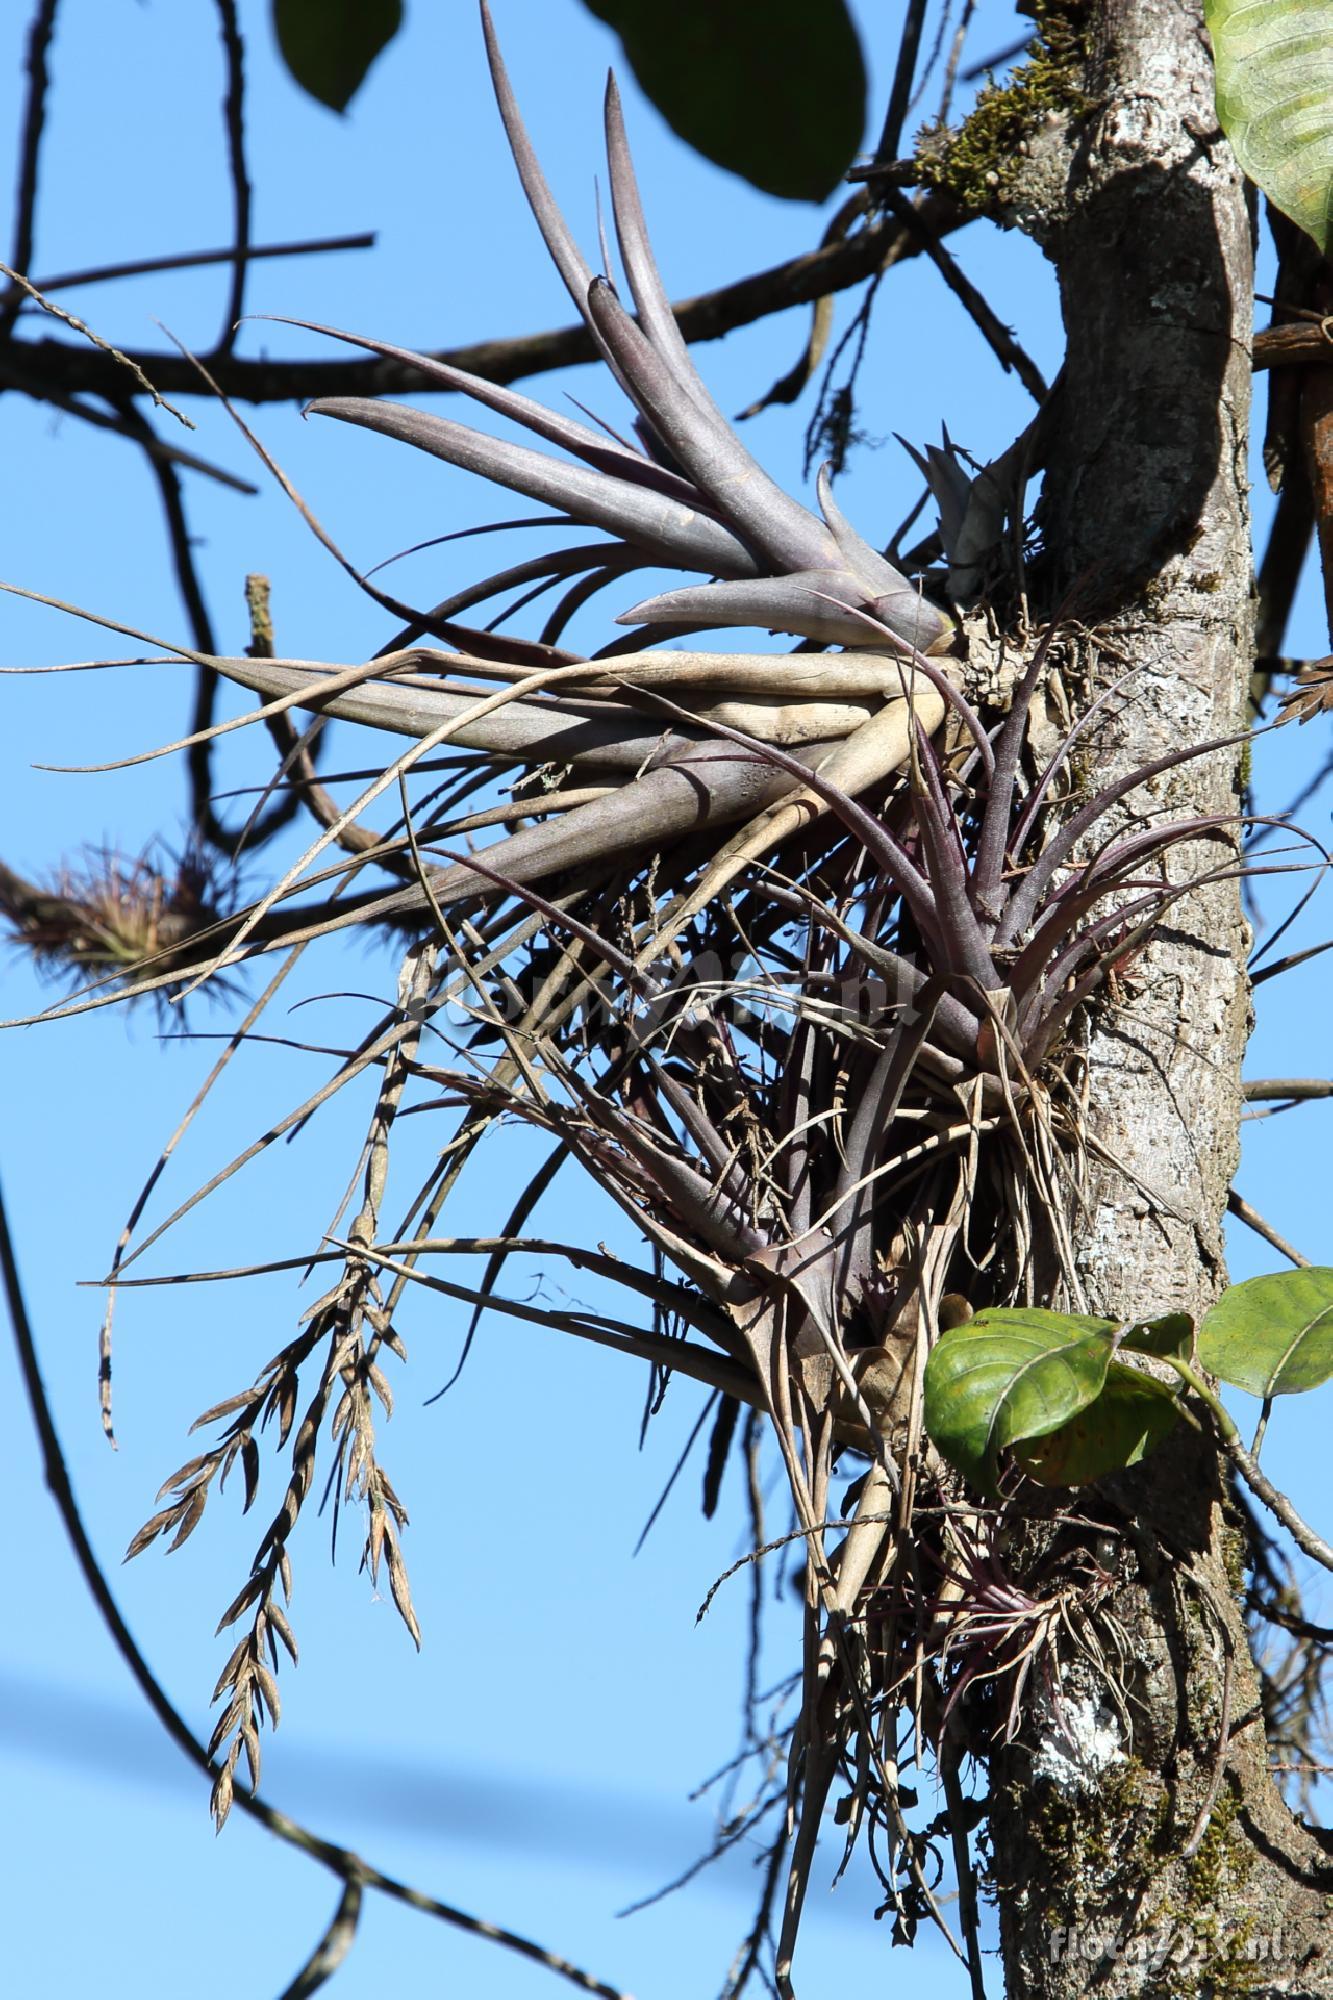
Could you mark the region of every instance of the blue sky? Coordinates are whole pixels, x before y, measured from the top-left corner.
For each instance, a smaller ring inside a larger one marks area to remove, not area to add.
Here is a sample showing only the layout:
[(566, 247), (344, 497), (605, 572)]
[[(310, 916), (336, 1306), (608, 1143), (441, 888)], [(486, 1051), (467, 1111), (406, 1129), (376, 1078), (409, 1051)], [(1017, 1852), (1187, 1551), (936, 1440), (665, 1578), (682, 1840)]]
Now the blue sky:
[[(405, 1545), (425, 1641), (420, 1657), (357, 1568), (353, 1525), (331, 1567), (326, 1518), (301, 1525), (293, 1616), (303, 1663), (283, 1676), (284, 1725), (266, 1747), (265, 1791), (277, 1804), (430, 1892), (536, 1938), (647, 1999), (714, 1990), (744, 1927), (756, 1878), (742, 1858), (640, 1916), (613, 1915), (687, 1866), (708, 1838), (708, 1809), (688, 1796), (734, 1749), (746, 1597), (738, 1579), (695, 1627), (706, 1588), (739, 1551), (737, 1492), (710, 1526), (698, 1518), (693, 1464), (637, 1560), (634, 1543), (698, 1411), (682, 1382), (638, 1451), (639, 1371), (492, 1316), (452, 1397), (424, 1407), (457, 1358), (460, 1314), (430, 1299), (406, 1321), (410, 1360), (381, 1449), (413, 1518)], [(116, 1567), (201, 1408), (248, 1385), (309, 1301), (289, 1280), (141, 1292), (122, 1299), (116, 1357), (118, 1452), (103, 1443), (96, 1408), (96, 1292), (133, 1197), (215, 1053), (215, 1042), (161, 1037), (153, 1014), (111, 1012), (0, 1036), (1, 1168), (47, 1380), (85, 1517), (147, 1656), (199, 1732), (224, 1649), (212, 1626), (245, 1575), (273, 1482), (248, 1520), (229, 1491), (181, 1553)], [(0, 1368), (11, 1424), (0, 1479), (12, 1544), (10, 1608), (0, 1643), (0, 1732), (12, 1990), (32, 1994), (281, 1993), (333, 1909), (333, 1881), (239, 1817), (215, 1841), (201, 1786), (143, 1709), (84, 1594), (42, 1481), (8, 1348)], [(256, 241), (376, 229), (373, 253), (256, 266), (249, 309), (324, 319), (424, 347), (566, 323), (569, 306), (524, 209), (492, 105), (472, 5), (417, 5), (343, 121), (303, 99), (272, 61), (265, 6), (246, 0)], [(223, 244), (228, 236), (216, 19), (209, 5), (67, 0), (59, 19), (35, 274)], [(89, 777), (34, 768), (124, 757), (183, 731), (190, 689), (184, 670), (159, 667), (5, 681), (2, 853), (30, 872), (103, 841), (130, 852), (181, 829), (184, 789), (173, 763)], [(151, 486), (125, 444), (9, 396), (0, 411), (11, 496), (3, 562), (7, 578), (169, 636), (184, 636)], [(864, 419), (882, 443), (860, 451), (839, 495), (865, 532), (883, 540), (916, 497), (915, 475), (890, 434), (935, 438), (941, 424), (983, 459), (1011, 442), (1031, 411), (923, 260), (887, 281), (866, 353)], [(195, 478), (188, 501), (222, 644), (244, 644), (244, 573), (268, 573), (281, 649), (352, 661), (384, 641), (385, 621), (336, 570), (271, 483), (252, 499)], [(354, 432), (268, 407), (256, 428), (332, 531), (361, 564), (507, 508), (462, 475)], [(621, 70), (630, 129), (659, 257), (673, 293), (690, 294), (813, 246), (825, 215), (765, 200), (686, 151)], [(347, 1094), (293, 1146), (275, 1148), (175, 1230), (153, 1257), (158, 1273), (288, 1254), (329, 1228), (369, 1107)], [(541, 157), (578, 233), (593, 242), (601, 83), (616, 43), (574, 0), (495, 0), (496, 20)], [(338, 1990), (350, 2000), (395, 1986), (519, 1996), (556, 1990), (548, 1974), (372, 1897)], [(187, 1137), (149, 1219), (157, 1220), (324, 1074), (318, 1059), (252, 1048)], [(1249, 1125), (1240, 1187), (1308, 1255), (1326, 1257), (1327, 1106)], [(61, 297), (113, 341), (153, 347), (159, 319), (197, 349), (218, 337), (227, 281), (219, 270), (98, 286)], [(831, 1857), (812, 1890), (803, 1962), (807, 1992), (898, 1972), (863, 1867), (830, 1892)], [(1061, 350), (1052, 279), (1032, 246), (976, 224), (957, 241), (959, 257), (1050, 378)], [(393, 984), (389, 954), (353, 945), (301, 971), (303, 1011), (269, 1028), (330, 1042), (357, 1034)], [(1266, 988), (1249, 1074), (1320, 1072), (1327, 1002), (1320, 963)], [(702, 349), (700, 363), (725, 409), (745, 406), (796, 358), (806, 317), (795, 312)], [(25, 667), (116, 651), (98, 633), (11, 598), (0, 602), (0, 664)], [(1270, 1469), (1308, 1514), (1318, 1513), (1325, 1396), (1282, 1407), (1269, 1435)], [(1267, 805), (1282, 805), (1325, 751), (1313, 727), (1259, 747)], [(750, 439), (776, 477), (798, 484), (807, 403), (759, 418)], [(191, 448), (259, 482), (264, 477), (222, 412), (193, 400)], [(505, 1153), (465, 1196), (455, 1226), (482, 1231), (511, 1198), (523, 1154)], [(618, 1223), (571, 1186), (538, 1213), (551, 1234), (613, 1240)], [(0, 132), (16, 132), (25, 10), (8, 8), (0, 28)], [(474, 558), (466, 544), (401, 565), (400, 589), (443, 593)], [(859, 7), (880, 117), (894, 41), (869, 1)], [(940, 1946), (924, 1942), (910, 1972), (927, 1993), (963, 1991)], [(2, 1013), (22, 1016), (53, 997), (6, 957)], [(984, 0), (971, 47), (983, 56), (1014, 38), (1011, 8)], [(264, 753), (232, 738), (218, 782), (240, 788), (264, 774)], [(256, 323), (241, 351), (303, 354), (312, 337)], [(1317, 590), (1306, 588), (1289, 650), (1323, 653)], [(537, 383), (544, 400), (609, 393), (584, 370)], [(1274, 1268), (1273, 1255), (1241, 1235), (1233, 1274)], [(406, 1189), (432, 1138), (420, 1120), (400, 1164)], [(228, 1017), (204, 1001), (188, 1025), (213, 1035)], [(771, 1669), (796, 1627), (775, 1605)], [(1304, 821), (1326, 834), (1329, 802), (1320, 794)]]

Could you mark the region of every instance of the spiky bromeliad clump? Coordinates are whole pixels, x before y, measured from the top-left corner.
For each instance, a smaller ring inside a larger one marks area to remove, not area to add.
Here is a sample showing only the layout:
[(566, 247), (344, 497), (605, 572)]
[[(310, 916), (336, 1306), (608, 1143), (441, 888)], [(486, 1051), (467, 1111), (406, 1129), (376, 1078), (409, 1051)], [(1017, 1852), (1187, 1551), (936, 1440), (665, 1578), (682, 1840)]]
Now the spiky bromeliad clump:
[[(339, 1277), (253, 1388), (216, 1407), (222, 1439), (168, 1482), (174, 1495), (134, 1542), (188, 1533), (237, 1457), (254, 1492), (257, 1430), (271, 1418), (292, 1455), (287, 1491), (225, 1620), (242, 1631), (219, 1685), (220, 1816), (242, 1748), (257, 1769), (259, 1720), (271, 1711), (289, 1544), (327, 1427), (344, 1489), (367, 1506), (366, 1554), (415, 1630), (399, 1538), (405, 1514), (378, 1460), (372, 1413), (404, 1288), (417, 1281), (467, 1304), (519, 1311), (705, 1382), (718, 1397), (709, 1504), (741, 1406), (777, 1438), (806, 1555), (806, 1666), (787, 1785), (774, 1789), (775, 1852), (795, 1830), (775, 1973), (785, 1991), (814, 1844), (831, 1785), (846, 1778), (850, 1835), (865, 1827), (901, 1934), (938, 1909), (929, 1884), (931, 1831), (911, 1827), (898, 1775), (948, 1686), (950, 1616), (978, 1630), (979, 1604), (938, 1591), (920, 1552), (957, 1573), (956, 1548), (940, 1526), (957, 1489), (921, 1435), (920, 1366), (951, 1301), (1030, 1297), (1039, 1271), (1079, 1293), (1062, 1221), (1079, 1168), (1072, 1017), (1182, 891), (1164, 872), (1169, 853), (1223, 823), (1123, 825), (1128, 795), (1190, 750), (1108, 785), (1060, 822), (1051, 814), (1081, 722), (1038, 767), (1026, 725), (1048, 647), (1036, 649), (1000, 717), (972, 705), (956, 624), (847, 525), (821, 476), (817, 518), (769, 481), (729, 428), (692, 366), (649, 249), (613, 81), (605, 104), (612, 210), (633, 309), (584, 261), (551, 197), (518, 115), (487, 17), (492, 77), (527, 199), (562, 278), (634, 412), (634, 445), (424, 356), (343, 334), (520, 424), (563, 459), (394, 404), (333, 398), (312, 410), (410, 444), (537, 500), (601, 538), (504, 570), (425, 612), (374, 591), (406, 627), (364, 666), (220, 657), (208, 664), (265, 697), (264, 715), (298, 706), (410, 739), (267, 896), (214, 935), (209, 969), (344, 928), (390, 923), (413, 931), (393, 1009), (322, 1091), (270, 1130), (281, 1137), (346, 1080), (380, 1070), (364, 1193)], [(652, 1299), (654, 1327), (515, 1305), (493, 1291), (535, 1202), (566, 1160), (590, 1173), (675, 1275), (645, 1274), (579, 1246), (540, 1245)], [(490, 1243), (435, 1237), (445, 1199), (501, 1113), (550, 1134), (551, 1157)], [(388, 1143), (403, 1101), (423, 1090), (463, 1113), (397, 1229), (382, 1224)], [(649, 566), (708, 578), (634, 604), (617, 621), (642, 629), (588, 659), (560, 647), (569, 618), (597, 592)], [(513, 640), (456, 621), (503, 590), (551, 581), (566, 587), (538, 642)], [(446, 787), (373, 842), (357, 834), (358, 815), (438, 749), (451, 761)], [(651, 641), (733, 624), (787, 632), (838, 653), (654, 652)], [(310, 865), (337, 843), (354, 850), (324, 881), (380, 865), (396, 884), (317, 906), (288, 904)], [(848, 1532), (828, 1525), (840, 1452), (869, 1458)], [(482, 1249), (489, 1261), (475, 1289), (439, 1277), (423, 1260)], [(508, 802), (479, 806), (472, 795), (491, 777), (512, 781)], [(298, 1405), (300, 1371), (319, 1365), (317, 1389)], [(448, 1008), (465, 1008), (469, 1027), (450, 1039)], [(473, 833), (508, 826), (489, 846), (465, 848)], [(980, 1543), (967, 1573), (994, 1575)]]

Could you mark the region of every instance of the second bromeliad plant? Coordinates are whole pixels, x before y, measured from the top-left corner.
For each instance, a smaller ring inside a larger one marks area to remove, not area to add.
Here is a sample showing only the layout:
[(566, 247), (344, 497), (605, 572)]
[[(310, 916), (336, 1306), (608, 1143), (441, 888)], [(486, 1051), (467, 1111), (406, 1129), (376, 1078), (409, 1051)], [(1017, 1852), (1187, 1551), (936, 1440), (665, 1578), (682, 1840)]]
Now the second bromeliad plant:
[[(1018, 1505), (1013, 1445), (1030, 1480), (1070, 1484), (1140, 1455), (1174, 1419), (1178, 1405), (1127, 1353), (1188, 1367), (1188, 1329), (1098, 1335), (1078, 1416), (1105, 1398), (1092, 1456), (976, 1374), (995, 1313), (1056, 1294), (1083, 1306), (1067, 1229), (1081, 1183), (1079, 1008), (1131, 962), (1190, 883), (1238, 868), (1234, 820), (1164, 821), (1132, 805), (1147, 780), (1216, 746), (1192, 746), (1092, 791), (1076, 765), (1086, 713), (1039, 759), (1027, 725), (1059, 637), (1054, 627), (1016, 671), (1003, 713), (971, 687), (964, 629), (848, 526), (821, 476), (819, 519), (766, 478), (717, 409), (688, 357), (649, 248), (613, 83), (605, 112), (613, 218), (630, 299), (585, 262), (554, 204), (520, 121), (487, 18), (492, 76), (525, 192), (550, 253), (632, 413), (633, 442), (423, 357), (409, 357), (432, 383), (515, 421), (564, 458), (394, 405), (341, 398), (312, 406), (520, 491), (599, 538), (513, 565), (426, 611), (374, 592), (404, 627), (376, 660), (349, 669), (247, 657), (209, 663), (264, 697), (266, 716), (299, 707), (409, 739), (348, 806), (318, 803), (319, 839), (262, 900), (134, 983), (138, 992), (354, 925), (411, 930), (395, 1005), (328, 1088), (380, 1069), (363, 1195), (338, 1278), (256, 1385), (207, 1414), (224, 1432), (168, 1482), (172, 1497), (133, 1544), (187, 1534), (236, 1459), (255, 1498), (262, 1424), (292, 1446), (287, 1489), (224, 1622), (241, 1631), (219, 1685), (220, 1817), (242, 1750), (257, 1774), (260, 1721), (273, 1714), (289, 1544), (327, 1432), (344, 1489), (367, 1507), (366, 1552), (416, 1631), (398, 1535), (405, 1514), (379, 1461), (372, 1412), (405, 1287), (418, 1282), (473, 1307), (521, 1311), (707, 1384), (716, 1400), (706, 1499), (711, 1507), (741, 1409), (777, 1439), (805, 1560), (806, 1648), (786, 1768), (760, 1790), (774, 1854), (756, 1941), (781, 1897), (774, 1975), (784, 1993), (823, 1807), (840, 1781), (849, 1840), (864, 1830), (900, 1935), (939, 1913), (930, 1855), (948, 1823), (916, 1823), (902, 1772), (948, 1725), (950, 1690), (976, 1678), (967, 1643), (999, 1617), (1016, 1691), (1035, 1663), (1058, 1681), (1062, 1631), (1094, 1661), (1100, 1648), (1088, 1597), (997, 1602), (992, 1518), (959, 1481)], [(576, 1246), (540, 1244), (650, 1300), (653, 1327), (514, 1305), (494, 1289), (534, 1206), (566, 1161), (591, 1175), (653, 1247), (650, 1274)], [(503, 1115), (550, 1135), (549, 1161), (498, 1228), (478, 1287), (440, 1277), (428, 1260), (479, 1246), (435, 1235), (448, 1193)], [(390, 1228), (383, 1219), (393, 1124), (404, 1104), (432, 1096), (462, 1110), (431, 1177)], [(636, 633), (585, 659), (561, 646), (573, 614), (638, 570), (665, 566), (704, 578), (621, 611)], [(458, 622), (502, 591), (562, 588), (538, 640), (514, 640)], [(445, 788), (372, 839), (359, 818), (437, 750), (453, 760)], [(793, 634), (796, 653), (653, 652), (652, 643), (727, 625)], [(844, 1453), (858, 1454), (850, 1526), (831, 1522)], [(333, 901), (291, 905), (317, 861)], [(373, 865), (389, 876), (381, 888), (340, 893)], [(447, 1009), (463, 1006), (471, 1025), (450, 1041)], [(476, 802), (490, 780), (509, 783), (508, 800)]]

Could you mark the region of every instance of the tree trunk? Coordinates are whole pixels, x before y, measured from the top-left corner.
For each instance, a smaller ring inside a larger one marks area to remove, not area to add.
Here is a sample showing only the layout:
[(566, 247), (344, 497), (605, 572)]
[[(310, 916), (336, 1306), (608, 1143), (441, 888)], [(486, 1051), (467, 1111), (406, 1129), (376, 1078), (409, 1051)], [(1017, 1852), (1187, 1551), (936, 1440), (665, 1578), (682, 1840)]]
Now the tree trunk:
[[(1048, 601), (1073, 585), (1093, 631), (1086, 698), (1133, 670), (1089, 754), (1099, 777), (1241, 729), (1252, 653), (1246, 458), (1252, 234), (1239, 170), (1216, 124), (1208, 41), (1194, 0), (1099, 0), (1087, 10), (1087, 114), (1033, 145), (1025, 218), (1058, 268), (1067, 338), (1042, 504)], [(1080, 1497), (1091, 1522), (1080, 1542), (1110, 1576), (1099, 1638), (1124, 1695), (1120, 1705), (1073, 1648), (1059, 1690), (1034, 1700), (1018, 1738), (993, 1756), (992, 1844), (1008, 1990), (1029, 2000), (1068, 2000), (1075, 1994), (1333, 1994), (1333, 1860), (1275, 1791), (1239, 1597), (1244, 1543), (1213, 1449), (1184, 1430), (1142, 1466)], [(1234, 881), (1196, 890), (1172, 914), (1085, 1031), (1089, 1197), (1072, 1223), (1085, 1299), (1060, 1301), (1112, 1318), (1206, 1306), (1224, 1281), (1220, 1227), (1237, 1154), (1240, 1062), (1248, 1023), (1247, 934)], [(1152, 785), (1152, 810), (1176, 817), (1238, 811), (1238, 750), (1232, 746), (1185, 765)], [(1030, 1574), (1068, 1544), (1070, 1529), (1047, 1526), (1015, 1562)], [(1214, 870), (1225, 850), (1200, 841), (1174, 869)]]

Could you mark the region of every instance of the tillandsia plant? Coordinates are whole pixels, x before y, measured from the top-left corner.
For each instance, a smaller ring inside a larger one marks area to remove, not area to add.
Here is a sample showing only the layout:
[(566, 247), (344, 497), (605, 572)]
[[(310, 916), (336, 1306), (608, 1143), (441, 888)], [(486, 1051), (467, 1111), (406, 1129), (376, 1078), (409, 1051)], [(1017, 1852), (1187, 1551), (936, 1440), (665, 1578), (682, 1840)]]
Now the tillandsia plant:
[[(830, 1795), (849, 1845), (864, 1837), (901, 1940), (929, 1919), (952, 1935), (935, 1888), (945, 1847), (958, 1871), (966, 1957), (979, 1962), (961, 1770), (968, 1749), (1013, 1729), (1024, 1703), (1124, 1707), (1133, 1675), (1107, 1580), (1076, 1553), (1036, 1591), (1007, 1574), (1006, 1540), (1024, 1508), (1141, 1458), (1181, 1416), (1220, 1408), (1175, 1321), (1119, 1327), (1089, 1316), (1069, 1230), (1086, 1173), (1082, 1009), (1109, 984), (1133, 985), (1136, 963), (1182, 896), (1241, 871), (1238, 813), (1162, 817), (1151, 785), (1219, 743), (1187, 744), (1101, 783), (1080, 757), (1085, 731), (1136, 700), (1132, 677), (1076, 712), (1083, 629), (1071, 598), (1042, 634), (1021, 631), (997, 682), (987, 620), (938, 603), (847, 523), (821, 473), (816, 516), (767, 477), (718, 410), (689, 357), (650, 250), (614, 81), (605, 100), (611, 212), (628, 297), (577, 249), (532, 152), (483, 6), (494, 86), (522, 184), (545, 244), (632, 414), (632, 441), (370, 335), (336, 334), (518, 424), (562, 457), (387, 402), (324, 398), (310, 412), (372, 431), (514, 490), (596, 537), (508, 567), (423, 610), (358, 577), (399, 624), (378, 656), (354, 665), (180, 652), (264, 697), (252, 718), (285, 732), (283, 773), (322, 824), (313, 845), (250, 906), (197, 927), (82, 1004), (210, 979), (247, 960), (360, 927), (407, 932), (395, 1003), (322, 1089), (268, 1128), (271, 1144), (358, 1077), (378, 1075), (357, 1216), (331, 1240), (335, 1279), (256, 1382), (203, 1414), (220, 1436), (173, 1475), (131, 1550), (187, 1537), (235, 1463), (255, 1501), (266, 1424), (290, 1459), (285, 1491), (222, 1625), (240, 1630), (217, 1686), (215, 1814), (227, 1816), (241, 1754), (258, 1780), (261, 1722), (277, 1720), (279, 1646), (293, 1658), (289, 1545), (325, 1450), (343, 1497), (365, 1508), (364, 1560), (419, 1637), (400, 1538), (407, 1514), (380, 1458), (374, 1408), (392, 1409), (386, 1357), (405, 1357), (397, 1321), (413, 1284), (473, 1309), (514, 1312), (703, 1383), (713, 1393), (707, 1510), (735, 1439), (776, 1443), (802, 1552), (806, 1627), (795, 1713), (745, 1823), (768, 1837), (772, 1865), (737, 1991), (771, 1926), (776, 1990), (789, 1994), (801, 1909)], [(550, 1155), (489, 1239), (443, 1235), (445, 1203), (503, 1119), (547, 1135)], [(654, 1269), (523, 1235), (533, 1207), (566, 1162), (608, 1194), (652, 1247)], [(652, 1324), (519, 1303), (498, 1290), (507, 1257), (532, 1248), (598, 1274), (651, 1304)], [(407, 740), (345, 805), (316, 780), (291, 711), (366, 725)], [(955, 590), (980, 576), (978, 523), (994, 515), (999, 477), (932, 452)], [(429, 1177), (386, 1223), (395, 1121), (430, 1105), (458, 1114)], [(703, 578), (617, 608), (618, 634), (589, 658), (564, 646), (573, 616), (644, 569)], [(459, 622), (507, 592), (561, 591), (535, 640)], [(662, 650), (657, 643), (733, 626), (793, 636), (797, 651)], [(924, 1818), (907, 1775), (934, 1759), (947, 1810)], [(441, 1259), (483, 1254), (477, 1287), (439, 1275)], [(380, 834), (363, 815), (396, 792), (403, 816)], [(1055, 1290), (1081, 1318), (1040, 1319), (1033, 1302)], [(114, 1293), (160, 1229), (116, 1257)], [(1059, 1376), (1076, 1387), (1032, 1414), (1032, 1393)], [(444, 767), (444, 783), (413, 799), (408, 781)]]
[(0, 910), (15, 938), (52, 976), (82, 982), (90, 975), (121, 973), (131, 981), (147, 959), (163, 970), (178, 946), (191, 970), (198, 959), (191, 942), (213, 926), (229, 896), (229, 870), (200, 844), (191, 844), (179, 855), (146, 852), (130, 858), (105, 850), (89, 854), (81, 868), (65, 868), (48, 884), (33, 883), (0, 862)]

